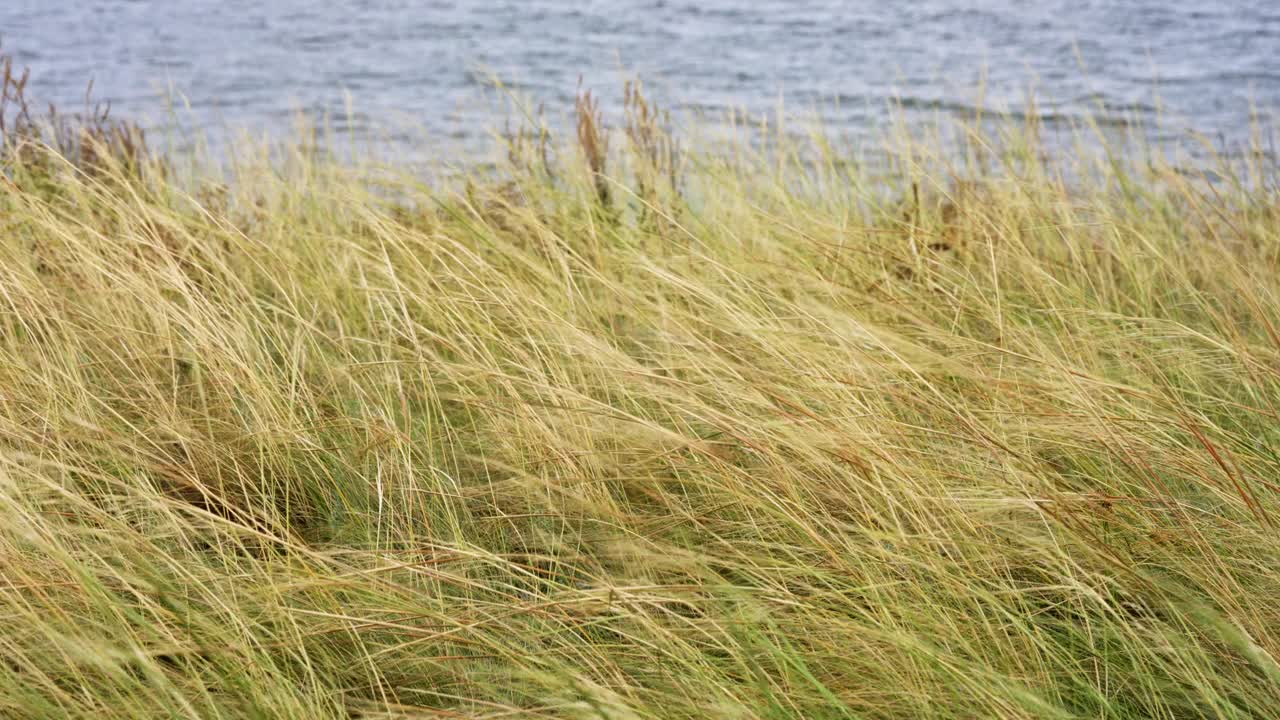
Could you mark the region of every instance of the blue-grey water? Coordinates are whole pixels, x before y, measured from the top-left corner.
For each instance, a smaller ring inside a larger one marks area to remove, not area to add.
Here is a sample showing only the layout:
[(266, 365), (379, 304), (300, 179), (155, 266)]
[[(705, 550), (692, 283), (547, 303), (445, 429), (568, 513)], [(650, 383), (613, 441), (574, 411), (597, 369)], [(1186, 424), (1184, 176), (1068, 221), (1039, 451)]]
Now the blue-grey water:
[[(1060, 123), (1090, 111), (1113, 123), (1158, 124), (1163, 134), (1198, 129), (1229, 145), (1247, 140), (1252, 111), (1261, 111), (1264, 126), (1280, 102), (1280, 0), (1005, 0), (885, 2), (869, 0), (626, 0), (425, 1), (391, 0), (2, 0), (0, 14), (1, 47), (32, 69), (31, 86), (40, 99), (74, 107), (83, 101), (86, 80), (93, 79), (96, 97), (111, 101), (115, 112), (160, 125), (179, 116), (205, 128), (286, 129), (297, 109), (330, 113), (341, 128), (362, 135), (374, 129), (423, 128), (433, 137), (466, 141), (484, 134), (502, 108), (489, 77), (558, 112), (571, 105), (579, 80), (610, 100), (619, 96), (623, 79), (638, 74), (667, 105), (715, 118), (732, 107), (756, 115), (784, 107), (801, 114), (818, 107), (830, 129), (856, 136), (878, 126), (895, 103), (918, 115), (968, 111), (977, 104), (1020, 109), (1033, 89), (1043, 117)], [(177, 114), (166, 114), (166, 98), (177, 98)]]

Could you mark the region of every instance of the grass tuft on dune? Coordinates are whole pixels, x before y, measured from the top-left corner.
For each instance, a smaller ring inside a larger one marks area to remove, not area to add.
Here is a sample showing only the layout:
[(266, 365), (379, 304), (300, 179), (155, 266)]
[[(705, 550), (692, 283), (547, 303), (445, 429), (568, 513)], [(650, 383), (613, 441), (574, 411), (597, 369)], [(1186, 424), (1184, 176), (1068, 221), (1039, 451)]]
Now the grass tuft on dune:
[(1263, 718), (1280, 703), (1280, 195), (1260, 156), (1219, 164), (1213, 176), (1184, 173), (1157, 153), (1127, 155), (1084, 130), (1068, 150), (1046, 151), (1027, 127), (970, 128), (963, 163), (941, 141), (903, 140), (886, 175), (846, 162), (827, 143), (772, 140), (701, 153), (665, 134), (663, 117), (629, 87), (625, 121), (611, 128), (588, 96), (571, 143), (548, 150), (545, 134), (512, 143), (509, 164), (461, 183), (428, 185), (404, 172), (338, 163), (317, 152), (241, 154), (225, 180), (102, 148), (90, 167), (31, 144), (6, 158), (0, 216), (0, 715), (10, 718), (762, 718)]

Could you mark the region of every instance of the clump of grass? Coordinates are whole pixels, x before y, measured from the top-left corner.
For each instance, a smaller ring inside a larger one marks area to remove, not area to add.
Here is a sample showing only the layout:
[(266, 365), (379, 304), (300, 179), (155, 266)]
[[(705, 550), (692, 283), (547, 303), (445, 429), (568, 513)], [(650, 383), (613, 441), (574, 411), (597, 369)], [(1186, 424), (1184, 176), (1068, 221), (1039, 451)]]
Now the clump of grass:
[(671, 129), (670, 112), (660, 109), (645, 96), (642, 83), (636, 80), (625, 83), (623, 100), (626, 118), (625, 134), (630, 144), (630, 154), (637, 162), (633, 173), (636, 196), (641, 204), (641, 223), (656, 229), (660, 236), (667, 237), (674, 231), (670, 226), (674, 220), (664, 215), (659, 208), (675, 208), (674, 199), (680, 197), (680, 179), (683, 173), (680, 163), (683, 155)]
[(577, 138), (583, 159), (591, 175), (599, 205), (606, 210), (611, 206), (611, 190), (607, 175), (608, 147), (608, 134), (603, 124), (598, 102), (589, 90), (584, 91), (580, 89), (575, 101), (576, 126)]
[[(582, 95), (572, 147), (455, 192), (377, 167), (367, 174), (306, 152), (290, 159), (251, 151), (214, 193), (172, 176), (143, 178), (114, 163), (95, 173), (58, 173), (53, 189), (0, 188), (0, 613), (0, 716), (19, 718), (271, 717), (840, 718), (974, 717), (1267, 718), (1280, 706), (1278, 535), (1280, 481), (1280, 236), (1273, 170), (1220, 168), (1215, 182), (1081, 138), (1069, 153), (1043, 152), (1014, 125), (983, 139), (993, 171), (958, 172), (944, 147), (921, 142), (894, 149), (905, 171), (874, 179), (821, 144), (668, 158), (658, 122), (611, 147), (595, 100)], [(612, 188), (678, 225), (619, 210), (598, 222)], [(679, 168), (678, 192), (657, 192), (655, 168)]]
[(139, 174), (147, 170), (161, 170), (163, 166), (149, 149), (144, 129), (133, 122), (112, 117), (110, 103), (92, 101), (93, 82), (86, 87), (84, 108), (80, 113), (63, 113), (51, 102), (44, 113), (38, 111), (28, 89), (30, 74), (29, 68), (16, 69), (12, 55), (0, 51), (0, 171), (14, 183), (43, 183), (64, 164), (80, 171), (109, 177), (109, 169), (118, 165), (127, 174)]

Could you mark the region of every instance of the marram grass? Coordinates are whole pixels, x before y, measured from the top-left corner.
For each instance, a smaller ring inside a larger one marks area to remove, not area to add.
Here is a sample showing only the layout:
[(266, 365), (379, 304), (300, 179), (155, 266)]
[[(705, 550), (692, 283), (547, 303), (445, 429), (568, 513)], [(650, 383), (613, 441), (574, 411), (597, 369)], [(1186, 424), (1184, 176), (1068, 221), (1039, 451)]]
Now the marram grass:
[(221, 185), (171, 167), (12, 160), (0, 189), (0, 710), (2, 718), (763, 718), (1266, 718), (1280, 716), (1280, 211), (1273, 173), (1254, 155), (1197, 177), (1150, 153), (1137, 160), (1085, 133), (1072, 148), (1050, 153), (1010, 128), (969, 138), (983, 157), (950, 167), (939, 141), (904, 142), (886, 178), (843, 162), (822, 142), (693, 153), (648, 126), (607, 132), (590, 102), (576, 142), (553, 153), (513, 143), (511, 166), (461, 184), (427, 186), (391, 169), (345, 166), (314, 152), (240, 156)]

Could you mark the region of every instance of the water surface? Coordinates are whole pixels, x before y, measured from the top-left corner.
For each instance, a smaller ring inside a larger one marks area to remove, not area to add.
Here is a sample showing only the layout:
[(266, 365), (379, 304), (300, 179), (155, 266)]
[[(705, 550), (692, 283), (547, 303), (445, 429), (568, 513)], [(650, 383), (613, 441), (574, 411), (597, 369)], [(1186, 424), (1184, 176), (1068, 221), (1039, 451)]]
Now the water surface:
[(718, 114), (732, 107), (759, 114), (784, 106), (796, 113), (820, 106), (828, 126), (855, 137), (874, 129), (894, 102), (919, 115), (966, 112), (980, 101), (992, 107), (1023, 107), (1029, 88), (1040, 98), (1039, 111), (1049, 122), (1064, 122), (1085, 112), (1099, 113), (1110, 122), (1151, 122), (1158, 116), (1165, 134), (1196, 127), (1230, 145), (1247, 139), (1251, 104), (1267, 112), (1280, 104), (1280, 1), (1205, 2), (1196, 0), (1074, 0), (886, 3), (867, 0), (611, 0), (607, 2), (528, 0), (522, 2), (362, 0), (341, 3), (300, 0), (6, 0), (0, 6), (3, 47), (31, 68), (39, 98), (75, 107), (91, 77), (98, 97), (111, 100), (116, 112), (143, 118), (152, 126), (166, 122), (164, 97), (177, 94), (191, 106), (182, 116), (206, 128), (234, 126), (284, 130), (296, 109), (332, 113), (339, 128), (361, 134), (375, 128), (422, 126), (434, 137), (467, 141), (494, 126), (494, 92), (487, 90), (490, 73), (556, 112), (571, 105), (580, 74), (586, 85), (616, 100), (624, 78), (638, 73), (661, 99), (676, 108)]

